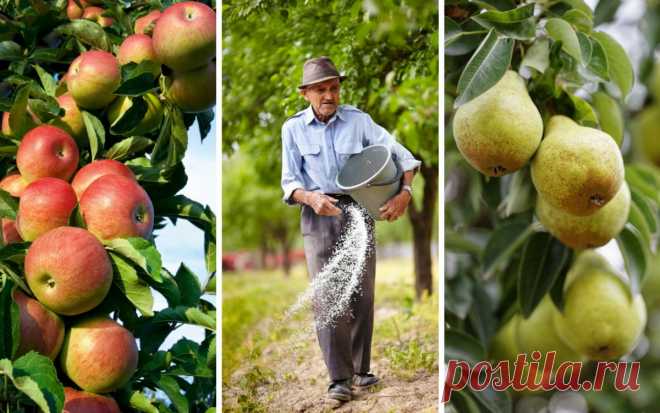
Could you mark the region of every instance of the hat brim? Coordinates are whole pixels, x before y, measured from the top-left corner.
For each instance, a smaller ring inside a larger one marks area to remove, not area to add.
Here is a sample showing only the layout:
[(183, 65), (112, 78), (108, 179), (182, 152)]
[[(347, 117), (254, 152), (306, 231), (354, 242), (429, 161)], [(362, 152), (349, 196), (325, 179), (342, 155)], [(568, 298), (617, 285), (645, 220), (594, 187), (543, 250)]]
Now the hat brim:
[(339, 76), (330, 76), (322, 78), (315, 80), (312, 82), (305, 83), (298, 86), (298, 89), (303, 89), (309, 86), (324, 82), (328, 80), (339, 78), (340, 82), (346, 79), (346, 76), (341, 75)]

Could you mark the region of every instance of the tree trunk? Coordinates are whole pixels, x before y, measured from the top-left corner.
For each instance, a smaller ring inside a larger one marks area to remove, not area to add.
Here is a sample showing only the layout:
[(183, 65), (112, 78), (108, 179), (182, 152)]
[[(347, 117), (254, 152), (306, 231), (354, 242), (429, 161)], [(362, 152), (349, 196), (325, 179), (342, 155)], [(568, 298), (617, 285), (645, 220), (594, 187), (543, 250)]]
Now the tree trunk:
[(413, 229), (413, 245), (415, 277), (415, 286), (416, 298), (420, 299), (425, 292), (430, 296), (433, 292), (431, 243), (434, 225), (434, 220), (433, 220), (437, 198), (438, 172), (438, 168), (434, 166), (426, 166), (422, 165), (420, 172), (424, 178), (424, 184), (423, 197), (421, 201), (421, 210), (413, 201), (409, 208), (408, 213)]
[(291, 248), (290, 241), (286, 235), (281, 239), (281, 250), (283, 257), (282, 265), (285, 277), (289, 277), (291, 270), (291, 265), (290, 256)]

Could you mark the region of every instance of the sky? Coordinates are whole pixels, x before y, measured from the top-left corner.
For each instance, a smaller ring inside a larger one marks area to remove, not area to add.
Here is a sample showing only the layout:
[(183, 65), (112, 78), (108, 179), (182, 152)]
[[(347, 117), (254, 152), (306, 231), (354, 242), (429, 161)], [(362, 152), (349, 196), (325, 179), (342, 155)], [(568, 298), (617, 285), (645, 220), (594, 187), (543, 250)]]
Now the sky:
[[(200, 139), (199, 129), (196, 122), (188, 131), (189, 136), (188, 147), (183, 162), (188, 178), (187, 184), (179, 193), (204, 205), (209, 205), (214, 214), (219, 215), (219, 178), (217, 173), (216, 156), (216, 123), (214, 120), (211, 130), (202, 143)], [(178, 220), (176, 226), (170, 223), (156, 233), (156, 245), (162, 256), (163, 264), (171, 273), (175, 273), (182, 262), (194, 273), (199, 276), (202, 287), (205, 285), (208, 275), (205, 269), (203, 235), (202, 231), (186, 221)], [(184, 325), (168, 336), (162, 347), (166, 349), (183, 337), (199, 342), (203, 341), (204, 335), (203, 328), (199, 327)], [(158, 292), (154, 291), (154, 310), (159, 310), (167, 307), (167, 302)], [(205, 295), (207, 301), (216, 302), (215, 296)]]

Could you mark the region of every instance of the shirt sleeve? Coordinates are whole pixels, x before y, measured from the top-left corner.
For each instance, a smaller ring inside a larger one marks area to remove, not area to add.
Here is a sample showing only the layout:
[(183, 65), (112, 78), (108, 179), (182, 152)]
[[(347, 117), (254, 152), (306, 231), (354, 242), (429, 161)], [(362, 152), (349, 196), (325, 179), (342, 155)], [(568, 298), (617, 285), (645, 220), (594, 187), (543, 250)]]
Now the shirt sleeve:
[(398, 142), (396, 140), (386, 129), (376, 123), (369, 115), (365, 114), (365, 129), (367, 140), (369, 145), (378, 144), (382, 144), (389, 147), (404, 172), (418, 169), (421, 165), (421, 161), (415, 159), (411, 152)]
[(282, 159), (281, 182), (281, 186), (284, 193), (283, 197), (283, 201), (291, 206), (297, 203), (290, 198), (296, 189), (304, 189), (302, 174), (302, 157), (293, 139), (292, 133), (285, 123), (282, 128)]

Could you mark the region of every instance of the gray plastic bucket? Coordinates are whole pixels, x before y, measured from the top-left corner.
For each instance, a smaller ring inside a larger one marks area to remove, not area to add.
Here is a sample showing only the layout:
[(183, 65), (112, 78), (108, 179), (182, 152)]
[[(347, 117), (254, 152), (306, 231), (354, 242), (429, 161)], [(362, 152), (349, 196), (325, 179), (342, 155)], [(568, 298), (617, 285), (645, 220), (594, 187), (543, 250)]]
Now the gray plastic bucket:
[(386, 145), (373, 145), (363, 149), (359, 154), (352, 155), (336, 177), (336, 184), (369, 212), (372, 217), (377, 220), (381, 220), (379, 209), (386, 201), (399, 192), (401, 183), (401, 177), (403, 173), (393, 159), (391, 152)]

